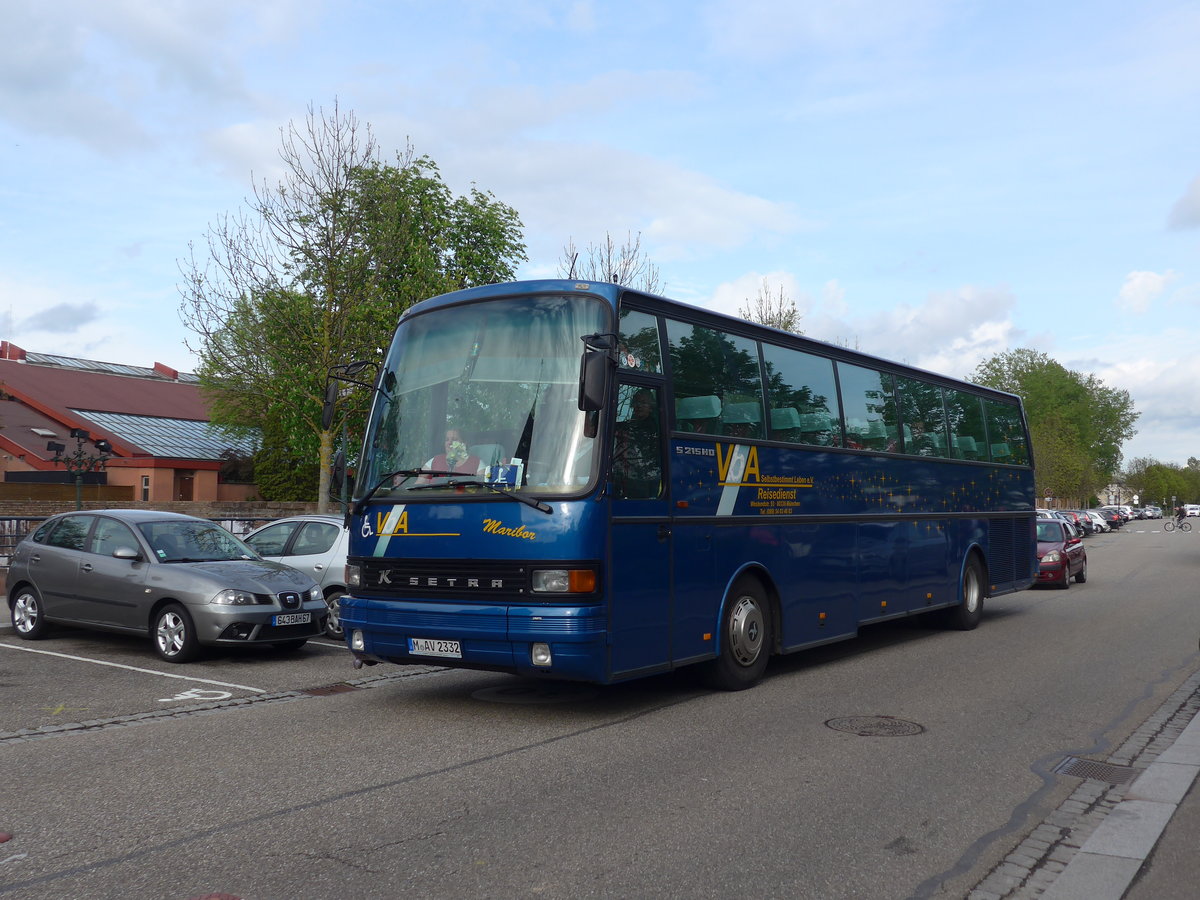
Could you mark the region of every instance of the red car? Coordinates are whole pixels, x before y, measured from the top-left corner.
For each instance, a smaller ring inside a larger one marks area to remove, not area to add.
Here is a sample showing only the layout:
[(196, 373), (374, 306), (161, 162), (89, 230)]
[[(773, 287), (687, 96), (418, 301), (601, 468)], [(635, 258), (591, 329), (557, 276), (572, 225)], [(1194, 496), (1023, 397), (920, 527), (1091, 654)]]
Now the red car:
[(1087, 581), (1087, 556), (1081, 537), (1068, 522), (1057, 519), (1037, 519), (1037, 554), (1039, 561), (1039, 568), (1036, 578), (1036, 584), (1053, 584), (1065, 589), (1070, 588), (1070, 579), (1074, 578), (1079, 584)]

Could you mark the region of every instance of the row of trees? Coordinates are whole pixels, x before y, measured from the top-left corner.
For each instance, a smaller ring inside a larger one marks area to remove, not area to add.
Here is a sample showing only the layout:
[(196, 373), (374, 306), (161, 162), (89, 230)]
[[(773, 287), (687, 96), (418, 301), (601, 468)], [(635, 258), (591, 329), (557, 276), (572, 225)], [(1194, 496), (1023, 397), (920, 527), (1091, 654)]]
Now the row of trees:
[[(224, 217), (208, 229), (203, 253), (194, 248), (182, 263), (181, 318), (195, 337), (188, 345), (201, 359), (198, 374), (216, 425), (233, 432), (260, 436), (261, 448), (254, 460), (254, 477), (265, 499), (327, 501), (329, 467), (335, 434), (360, 435), (370, 392), (353, 390), (344, 396), (332, 425), (324, 427), (320, 414), (328, 370), (347, 361), (378, 360), (401, 312), (420, 299), (467, 287), (510, 280), (527, 254), (518, 212), (477, 187), (458, 197), (443, 182), (435, 162), (408, 147), (391, 162), (382, 161), (370, 129), (336, 106), (328, 113), (310, 108), (304, 122), (281, 129), (283, 177), (277, 184), (257, 183), (244, 211)], [(1114, 478), (1137, 415), (1127, 392), (1109, 388), (1092, 375), (1070, 371), (1042, 353), (1020, 348), (982, 362), (969, 379), (1023, 396), (1036, 452), (1039, 495), (1084, 499)], [(569, 241), (558, 264), (561, 277), (618, 282), (659, 293), (659, 270), (644, 257), (639, 236), (618, 244), (610, 236), (581, 252)], [(1148, 460), (1134, 462), (1124, 480), (1146, 497), (1200, 495), (1200, 466), (1179, 470)], [(800, 313), (781, 287), (774, 291), (764, 280), (757, 296), (738, 310), (744, 318), (800, 334)]]
[(1187, 503), (1200, 503), (1200, 459), (1189, 457), (1185, 466), (1161, 462), (1152, 458), (1136, 458), (1129, 462), (1122, 476), (1122, 481), (1127, 489), (1137, 494), (1142, 503), (1170, 504), (1174, 497), (1176, 505)]

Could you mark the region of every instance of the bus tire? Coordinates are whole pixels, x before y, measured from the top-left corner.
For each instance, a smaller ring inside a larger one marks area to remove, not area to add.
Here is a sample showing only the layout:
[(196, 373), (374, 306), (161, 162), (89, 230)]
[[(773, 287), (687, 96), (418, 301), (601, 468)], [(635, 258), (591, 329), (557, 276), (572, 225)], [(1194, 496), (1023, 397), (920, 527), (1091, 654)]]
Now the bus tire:
[(773, 644), (771, 609), (765, 591), (758, 580), (749, 576), (742, 576), (735, 583), (727, 598), (718, 634), (719, 650), (717, 658), (707, 664), (706, 680), (710, 686), (720, 690), (735, 691), (747, 689), (758, 683), (764, 675)]
[(958, 630), (974, 630), (981, 620), (986, 590), (983, 567), (977, 555), (972, 554), (967, 559), (963, 569), (960, 591), (961, 600), (960, 604), (945, 611), (944, 621), (947, 627)]

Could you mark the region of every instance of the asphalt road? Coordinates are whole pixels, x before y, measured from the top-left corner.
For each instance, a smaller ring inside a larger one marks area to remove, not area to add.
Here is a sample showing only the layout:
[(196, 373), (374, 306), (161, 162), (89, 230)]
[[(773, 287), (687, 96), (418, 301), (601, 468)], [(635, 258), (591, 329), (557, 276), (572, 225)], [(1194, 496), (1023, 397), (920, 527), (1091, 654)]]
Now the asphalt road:
[(1200, 535), (1165, 534), (1146, 522), (1126, 532), (1088, 539), (1089, 581), (1065, 591), (1037, 590), (988, 601), (980, 629), (962, 634), (905, 622), (872, 627), (856, 640), (774, 661), (764, 684), (739, 694), (708, 693), (683, 674), (611, 687), (536, 684), (501, 675), (434, 669), (352, 669), (344, 649), (318, 641), (291, 655), (246, 651), (180, 667), (160, 663), (144, 642), (65, 630), (31, 644), (0, 628), (0, 762), (6, 782), (0, 820), (0, 897), (193, 898), (217, 892), (243, 898), (421, 897), (728, 897), (857, 898), (963, 897), (1075, 788), (1080, 780), (1051, 772), (1067, 755), (1103, 759), (1200, 666), (1195, 578), (1200, 568)]

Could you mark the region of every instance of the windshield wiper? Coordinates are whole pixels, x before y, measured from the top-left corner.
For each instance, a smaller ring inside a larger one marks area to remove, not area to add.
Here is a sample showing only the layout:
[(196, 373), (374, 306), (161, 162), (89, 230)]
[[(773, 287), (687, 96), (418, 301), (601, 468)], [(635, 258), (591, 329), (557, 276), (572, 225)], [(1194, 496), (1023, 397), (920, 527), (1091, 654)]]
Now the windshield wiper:
[(386, 482), (402, 475), (403, 479), (396, 486), (411, 478), (419, 475), (448, 477), (457, 474), (453, 472), (420, 468), (413, 469), (404, 469), (386, 473), (380, 478), (364, 496), (357, 500), (352, 510), (353, 516), (361, 515), (365, 509), (366, 504)]
[(532, 507), (537, 510), (548, 514), (553, 512), (552, 508), (547, 504), (539, 499), (524, 496), (520, 494), (507, 491), (490, 483), (476, 479), (452, 479), (442, 484), (416, 485), (408, 489), (411, 491), (447, 487), (472, 486), (483, 487), (493, 492), (505, 497)]

